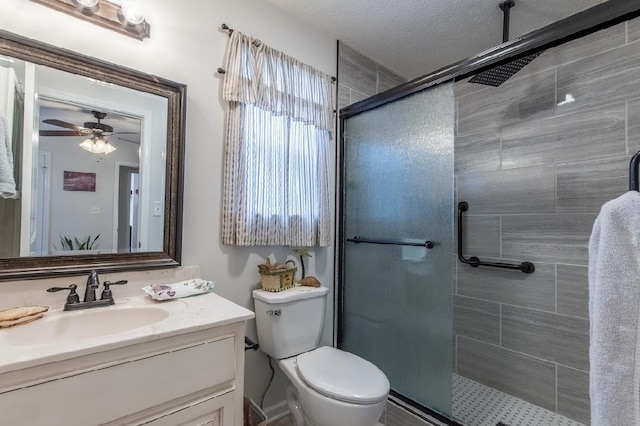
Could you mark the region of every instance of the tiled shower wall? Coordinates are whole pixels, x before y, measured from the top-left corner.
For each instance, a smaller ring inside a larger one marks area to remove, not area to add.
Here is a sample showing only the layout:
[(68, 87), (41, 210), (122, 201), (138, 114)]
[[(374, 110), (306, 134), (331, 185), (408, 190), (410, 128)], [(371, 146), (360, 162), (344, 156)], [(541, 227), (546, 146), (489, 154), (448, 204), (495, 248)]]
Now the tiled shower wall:
[(407, 81), (407, 79), (350, 48), (350, 47), (339, 41), (338, 54), (338, 107), (339, 109), (352, 104), (389, 89)]
[(465, 255), (488, 260), (532, 261), (537, 269), (533, 274), (488, 268), (473, 268), (458, 262), (455, 292), (456, 371), (460, 374), (586, 424), (589, 420), (589, 361), (588, 280), (587, 276), (588, 242), (593, 223), (603, 203), (624, 193), (628, 188), (628, 163), (631, 155), (640, 150), (640, 20), (633, 20), (546, 51), (510, 80), (497, 88), (462, 82), (455, 83), (457, 116), (455, 150), (457, 200), (470, 203), (464, 224)]

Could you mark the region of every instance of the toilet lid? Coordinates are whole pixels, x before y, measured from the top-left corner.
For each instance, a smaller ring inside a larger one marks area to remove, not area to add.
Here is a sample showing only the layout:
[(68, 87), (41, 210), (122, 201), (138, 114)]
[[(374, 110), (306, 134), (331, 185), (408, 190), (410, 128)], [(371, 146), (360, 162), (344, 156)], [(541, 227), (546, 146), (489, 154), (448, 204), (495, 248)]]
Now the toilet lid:
[(390, 387), (389, 383), (383, 372), (371, 363), (353, 354), (329, 347), (321, 347), (311, 351), (297, 356), (297, 371), (305, 383), (320, 393), (342, 401), (363, 404), (370, 404), (378, 402), (386, 398)]

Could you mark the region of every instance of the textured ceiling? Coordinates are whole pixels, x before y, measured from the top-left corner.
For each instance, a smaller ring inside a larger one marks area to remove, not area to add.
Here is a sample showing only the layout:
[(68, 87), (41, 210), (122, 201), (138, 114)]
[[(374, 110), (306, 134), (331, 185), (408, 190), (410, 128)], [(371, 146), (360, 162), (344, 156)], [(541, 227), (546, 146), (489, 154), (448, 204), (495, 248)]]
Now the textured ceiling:
[[(499, 44), (502, 38), (502, 12), (498, 6), (500, 0), (268, 0), (358, 51), (408, 78), (418, 77)], [(600, 3), (605, 0), (516, 0), (516, 5), (511, 11), (511, 38), (522, 35)]]

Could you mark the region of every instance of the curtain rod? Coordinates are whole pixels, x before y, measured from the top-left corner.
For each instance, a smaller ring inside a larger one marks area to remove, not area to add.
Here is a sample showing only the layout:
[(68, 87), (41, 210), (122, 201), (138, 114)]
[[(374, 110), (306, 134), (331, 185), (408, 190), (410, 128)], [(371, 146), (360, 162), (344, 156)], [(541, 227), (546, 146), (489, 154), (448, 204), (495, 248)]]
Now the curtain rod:
[[(223, 23), (221, 26), (221, 29), (228, 34), (229, 38), (235, 30), (234, 29), (229, 27), (227, 24)], [(224, 74), (227, 72), (222, 68), (218, 68), (217, 70), (218, 74)], [(331, 79), (334, 84), (337, 80), (337, 78), (331, 75)]]

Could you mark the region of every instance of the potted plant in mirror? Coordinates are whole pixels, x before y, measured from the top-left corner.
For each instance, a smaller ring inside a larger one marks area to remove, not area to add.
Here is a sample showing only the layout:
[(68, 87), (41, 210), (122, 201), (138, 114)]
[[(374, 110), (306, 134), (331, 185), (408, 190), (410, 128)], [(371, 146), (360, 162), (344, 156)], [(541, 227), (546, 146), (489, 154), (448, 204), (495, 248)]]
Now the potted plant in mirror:
[(100, 251), (96, 249), (99, 238), (101, 234), (97, 234), (94, 238), (90, 234), (81, 240), (76, 237), (71, 238), (65, 235), (60, 235), (61, 250), (53, 244), (53, 248), (55, 249), (54, 254), (70, 255), (71, 254), (99, 254)]

